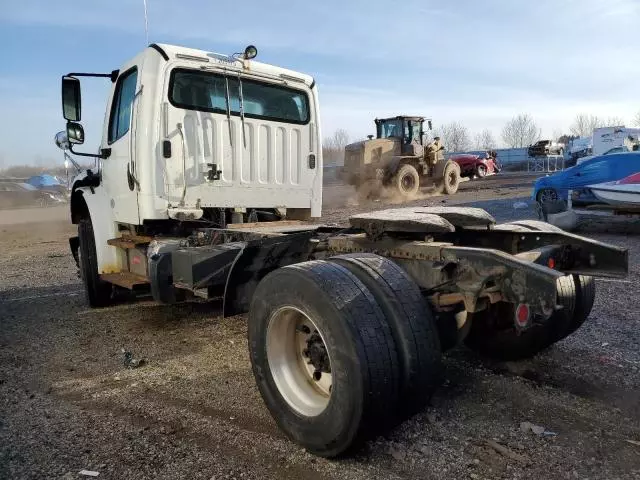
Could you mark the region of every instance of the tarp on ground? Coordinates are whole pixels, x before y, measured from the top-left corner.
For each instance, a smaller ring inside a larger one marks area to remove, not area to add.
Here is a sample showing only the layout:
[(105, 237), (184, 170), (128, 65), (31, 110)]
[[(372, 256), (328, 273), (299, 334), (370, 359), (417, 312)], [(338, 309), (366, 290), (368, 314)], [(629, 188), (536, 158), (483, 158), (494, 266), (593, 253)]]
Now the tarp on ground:
[(62, 184), (56, 177), (48, 174), (39, 175), (33, 176), (28, 179), (26, 183), (27, 183), (37, 188), (47, 187), (52, 186), (57, 186)]

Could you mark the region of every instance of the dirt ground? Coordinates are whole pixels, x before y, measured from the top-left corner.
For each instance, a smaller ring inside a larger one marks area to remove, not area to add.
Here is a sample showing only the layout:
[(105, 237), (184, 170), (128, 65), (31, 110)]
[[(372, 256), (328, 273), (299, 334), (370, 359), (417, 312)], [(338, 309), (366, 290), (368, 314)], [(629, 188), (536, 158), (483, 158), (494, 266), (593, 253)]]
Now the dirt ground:
[[(144, 300), (99, 310), (87, 309), (66, 240), (73, 231), (64, 208), (0, 213), (0, 479), (82, 478), (80, 470), (98, 471), (100, 479), (495, 479), (640, 479), (640, 299), (639, 236), (598, 233), (593, 237), (630, 248), (630, 275), (625, 281), (597, 281), (597, 297), (592, 315), (581, 330), (530, 361), (515, 363), (489, 363), (461, 347), (445, 354), (446, 380), (428, 408), (383, 437), (375, 439), (350, 458), (332, 461), (314, 457), (284, 438), (269, 415), (255, 386), (246, 349), (246, 317), (220, 318), (220, 305), (157, 306)], [(513, 209), (514, 202), (527, 201), (531, 179), (506, 177), (467, 183), (455, 197), (423, 197), (410, 204), (456, 205), (471, 204), (485, 207), (502, 221), (533, 216), (532, 208)], [(384, 208), (384, 201), (358, 205), (350, 188), (334, 184), (325, 190), (325, 221), (342, 223), (351, 212)], [(140, 369), (125, 369), (122, 348), (147, 361)], [(544, 427), (539, 436), (522, 422)]]

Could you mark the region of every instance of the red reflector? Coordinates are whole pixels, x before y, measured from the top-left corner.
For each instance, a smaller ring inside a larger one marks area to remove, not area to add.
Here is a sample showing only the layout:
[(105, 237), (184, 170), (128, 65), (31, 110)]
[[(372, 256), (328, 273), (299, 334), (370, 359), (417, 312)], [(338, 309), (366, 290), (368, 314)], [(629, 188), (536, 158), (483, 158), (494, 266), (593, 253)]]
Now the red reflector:
[(553, 258), (549, 258), (548, 261), (548, 267), (552, 269), (554, 269), (556, 264), (555, 260)]
[(516, 312), (516, 322), (517, 322), (519, 326), (523, 327), (527, 325), (529, 318), (529, 309), (527, 304), (521, 304), (517, 307)]

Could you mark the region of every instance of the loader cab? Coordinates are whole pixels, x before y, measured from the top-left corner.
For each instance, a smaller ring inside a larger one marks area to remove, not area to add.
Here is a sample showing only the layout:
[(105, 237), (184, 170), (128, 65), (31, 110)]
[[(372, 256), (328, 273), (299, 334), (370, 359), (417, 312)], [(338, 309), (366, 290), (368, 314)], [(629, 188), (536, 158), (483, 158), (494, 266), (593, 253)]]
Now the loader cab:
[[(390, 118), (375, 120), (376, 128), (376, 138), (380, 139), (389, 138), (397, 138), (401, 139), (403, 144), (408, 144), (413, 143), (421, 145), (425, 144), (424, 135), (425, 135), (424, 126), (425, 118), (419, 117), (398, 116)], [(429, 131), (432, 127), (431, 119), (426, 120)]]

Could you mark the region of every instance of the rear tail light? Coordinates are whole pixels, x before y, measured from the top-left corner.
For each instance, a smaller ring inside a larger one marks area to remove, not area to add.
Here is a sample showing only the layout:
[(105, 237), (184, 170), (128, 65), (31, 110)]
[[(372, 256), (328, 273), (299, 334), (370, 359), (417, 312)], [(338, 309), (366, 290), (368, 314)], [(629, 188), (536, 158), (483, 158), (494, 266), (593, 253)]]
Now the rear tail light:
[(523, 328), (526, 327), (529, 322), (530, 313), (529, 308), (527, 304), (519, 304), (516, 310), (515, 316), (515, 320), (518, 326)]

